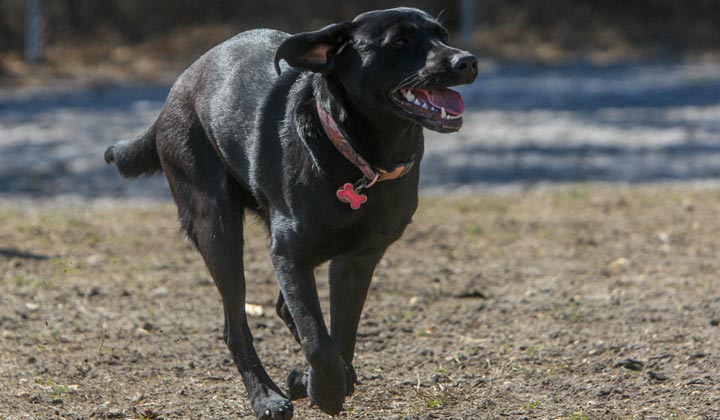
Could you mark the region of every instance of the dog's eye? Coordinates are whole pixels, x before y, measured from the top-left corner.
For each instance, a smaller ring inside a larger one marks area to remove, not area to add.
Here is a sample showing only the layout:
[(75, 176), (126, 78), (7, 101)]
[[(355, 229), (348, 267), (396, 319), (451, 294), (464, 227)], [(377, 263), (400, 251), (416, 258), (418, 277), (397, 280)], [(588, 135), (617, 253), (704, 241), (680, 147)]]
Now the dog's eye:
[(393, 41), (393, 45), (397, 47), (404, 47), (408, 45), (408, 43), (407, 39), (403, 38), (400, 38)]

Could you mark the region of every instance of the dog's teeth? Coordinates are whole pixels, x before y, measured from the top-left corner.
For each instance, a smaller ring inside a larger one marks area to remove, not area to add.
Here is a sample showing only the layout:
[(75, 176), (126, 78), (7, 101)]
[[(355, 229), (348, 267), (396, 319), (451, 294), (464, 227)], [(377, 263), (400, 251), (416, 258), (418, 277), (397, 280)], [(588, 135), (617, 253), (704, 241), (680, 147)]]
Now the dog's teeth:
[(446, 119), (447, 117), (446, 111), (444, 107), (441, 107), (441, 118)]
[(422, 105), (421, 105), (424, 109), (428, 109), (429, 108), (427, 104), (426, 103), (422, 103)]
[(419, 100), (418, 99), (414, 99), (413, 104), (418, 105), (416, 106), (420, 106), (421, 104)]
[(404, 95), (406, 100), (409, 102), (413, 102), (415, 99), (414, 95), (408, 90), (406, 90)]

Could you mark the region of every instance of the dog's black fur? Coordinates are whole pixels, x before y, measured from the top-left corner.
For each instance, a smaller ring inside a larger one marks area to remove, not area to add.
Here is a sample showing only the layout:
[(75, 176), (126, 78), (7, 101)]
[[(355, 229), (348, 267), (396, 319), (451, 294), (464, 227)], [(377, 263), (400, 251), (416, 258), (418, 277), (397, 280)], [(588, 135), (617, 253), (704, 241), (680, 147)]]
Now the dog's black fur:
[[(389, 96), (399, 87), (411, 85), (440, 88), (472, 82), (477, 74), (476, 60), (471, 54), (447, 46), (446, 31), (429, 15), (416, 9), (403, 8), (364, 13), (351, 22), (331, 25), (318, 31), (293, 35), (271, 30), (245, 31), (208, 52), (178, 78), (159, 117), (146, 133), (134, 141), (121, 142), (107, 149), (105, 159), (116, 164), (121, 175), (130, 177), (164, 171), (178, 208), (181, 225), (198, 248), (222, 296), (225, 316), (224, 337), (243, 379), (258, 419), (291, 419), (293, 406), (289, 400), (307, 396), (325, 413), (338, 414), (346, 396), (352, 393), (357, 379), (352, 365), (358, 323), (374, 269), (389, 245), (399, 238), (415, 211), (418, 200), (419, 164), (406, 176), (365, 189), (369, 201), (356, 212), (335, 197), (337, 187), (360, 178), (360, 171), (336, 150), (320, 124), (315, 101), (328, 110), (358, 152), (378, 168), (390, 168), (413, 157), (419, 162), (423, 149), (422, 125), (440, 132), (457, 131), (462, 119), (448, 125), (402, 112)], [(245, 314), (245, 282), (243, 266), (243, 216), (246, 209), (260, 216), (270, 232), (272, 263), (281, 289), (276, 310), (301, 345), (310, 367), (304, 372), (295, 369), (288, 378), (289, 398), (268, 376), (256, 354)], [(314, 267), (330, 260), (330, 332), (323, 319), (315, 286)], [(282, 59), (291, 66), (279, 66)]]

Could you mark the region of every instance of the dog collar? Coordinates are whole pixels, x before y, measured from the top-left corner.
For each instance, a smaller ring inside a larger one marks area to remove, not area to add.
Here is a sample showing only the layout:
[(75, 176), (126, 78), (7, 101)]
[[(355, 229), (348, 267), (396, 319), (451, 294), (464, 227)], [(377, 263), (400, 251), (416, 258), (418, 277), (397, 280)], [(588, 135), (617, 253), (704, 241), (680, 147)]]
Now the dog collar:
[(336, 191), (336, 197), (342, 202), (349, 204), (351, 209), (355, 210), (359, 209), (361, 205), (367, 201), (367, 196), (359, 193), (364, 189), (369, 188), (379, 182), (393, 180), (404, 176), (408, 174), (414, 165), (414, 160), (396, 165), (392, 170), (386, 170), (373, 166), (354, 149), (349, 142), (330, 114), (324, 110), (319, 101), (315, 101), (319, 117), (324, 130), (333, 144), (340, 153), (355, 166), (360, 170), (363, 176), (353, 183), (347, 182)]

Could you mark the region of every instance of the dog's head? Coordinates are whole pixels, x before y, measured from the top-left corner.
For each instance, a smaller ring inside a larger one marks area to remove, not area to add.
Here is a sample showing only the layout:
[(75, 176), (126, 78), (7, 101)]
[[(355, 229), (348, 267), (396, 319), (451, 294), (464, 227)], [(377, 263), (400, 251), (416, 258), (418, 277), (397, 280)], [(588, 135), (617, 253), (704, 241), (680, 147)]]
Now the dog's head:
[(289, 37), (278, 48), (275, 58), (276, 69), (280, 72), (279, 62), (282, 58), (293, 67), (322, 73), (339, 81), (352, 104), (358, 109), (370, 110), (377, 115), (390, 115), (417, 123), (429, 129), (441, 132), (456, 132), (462, 125), (464, 103), (461, 95), (449, 87), (473, 82), (477, 75), (477, 60), (472, 54), (449, 46), (447, 31), (432, 16), (418, 9), (399, 8), (363, 13), (350, 22), (334, 24), (317, 31), (297, 34)]

